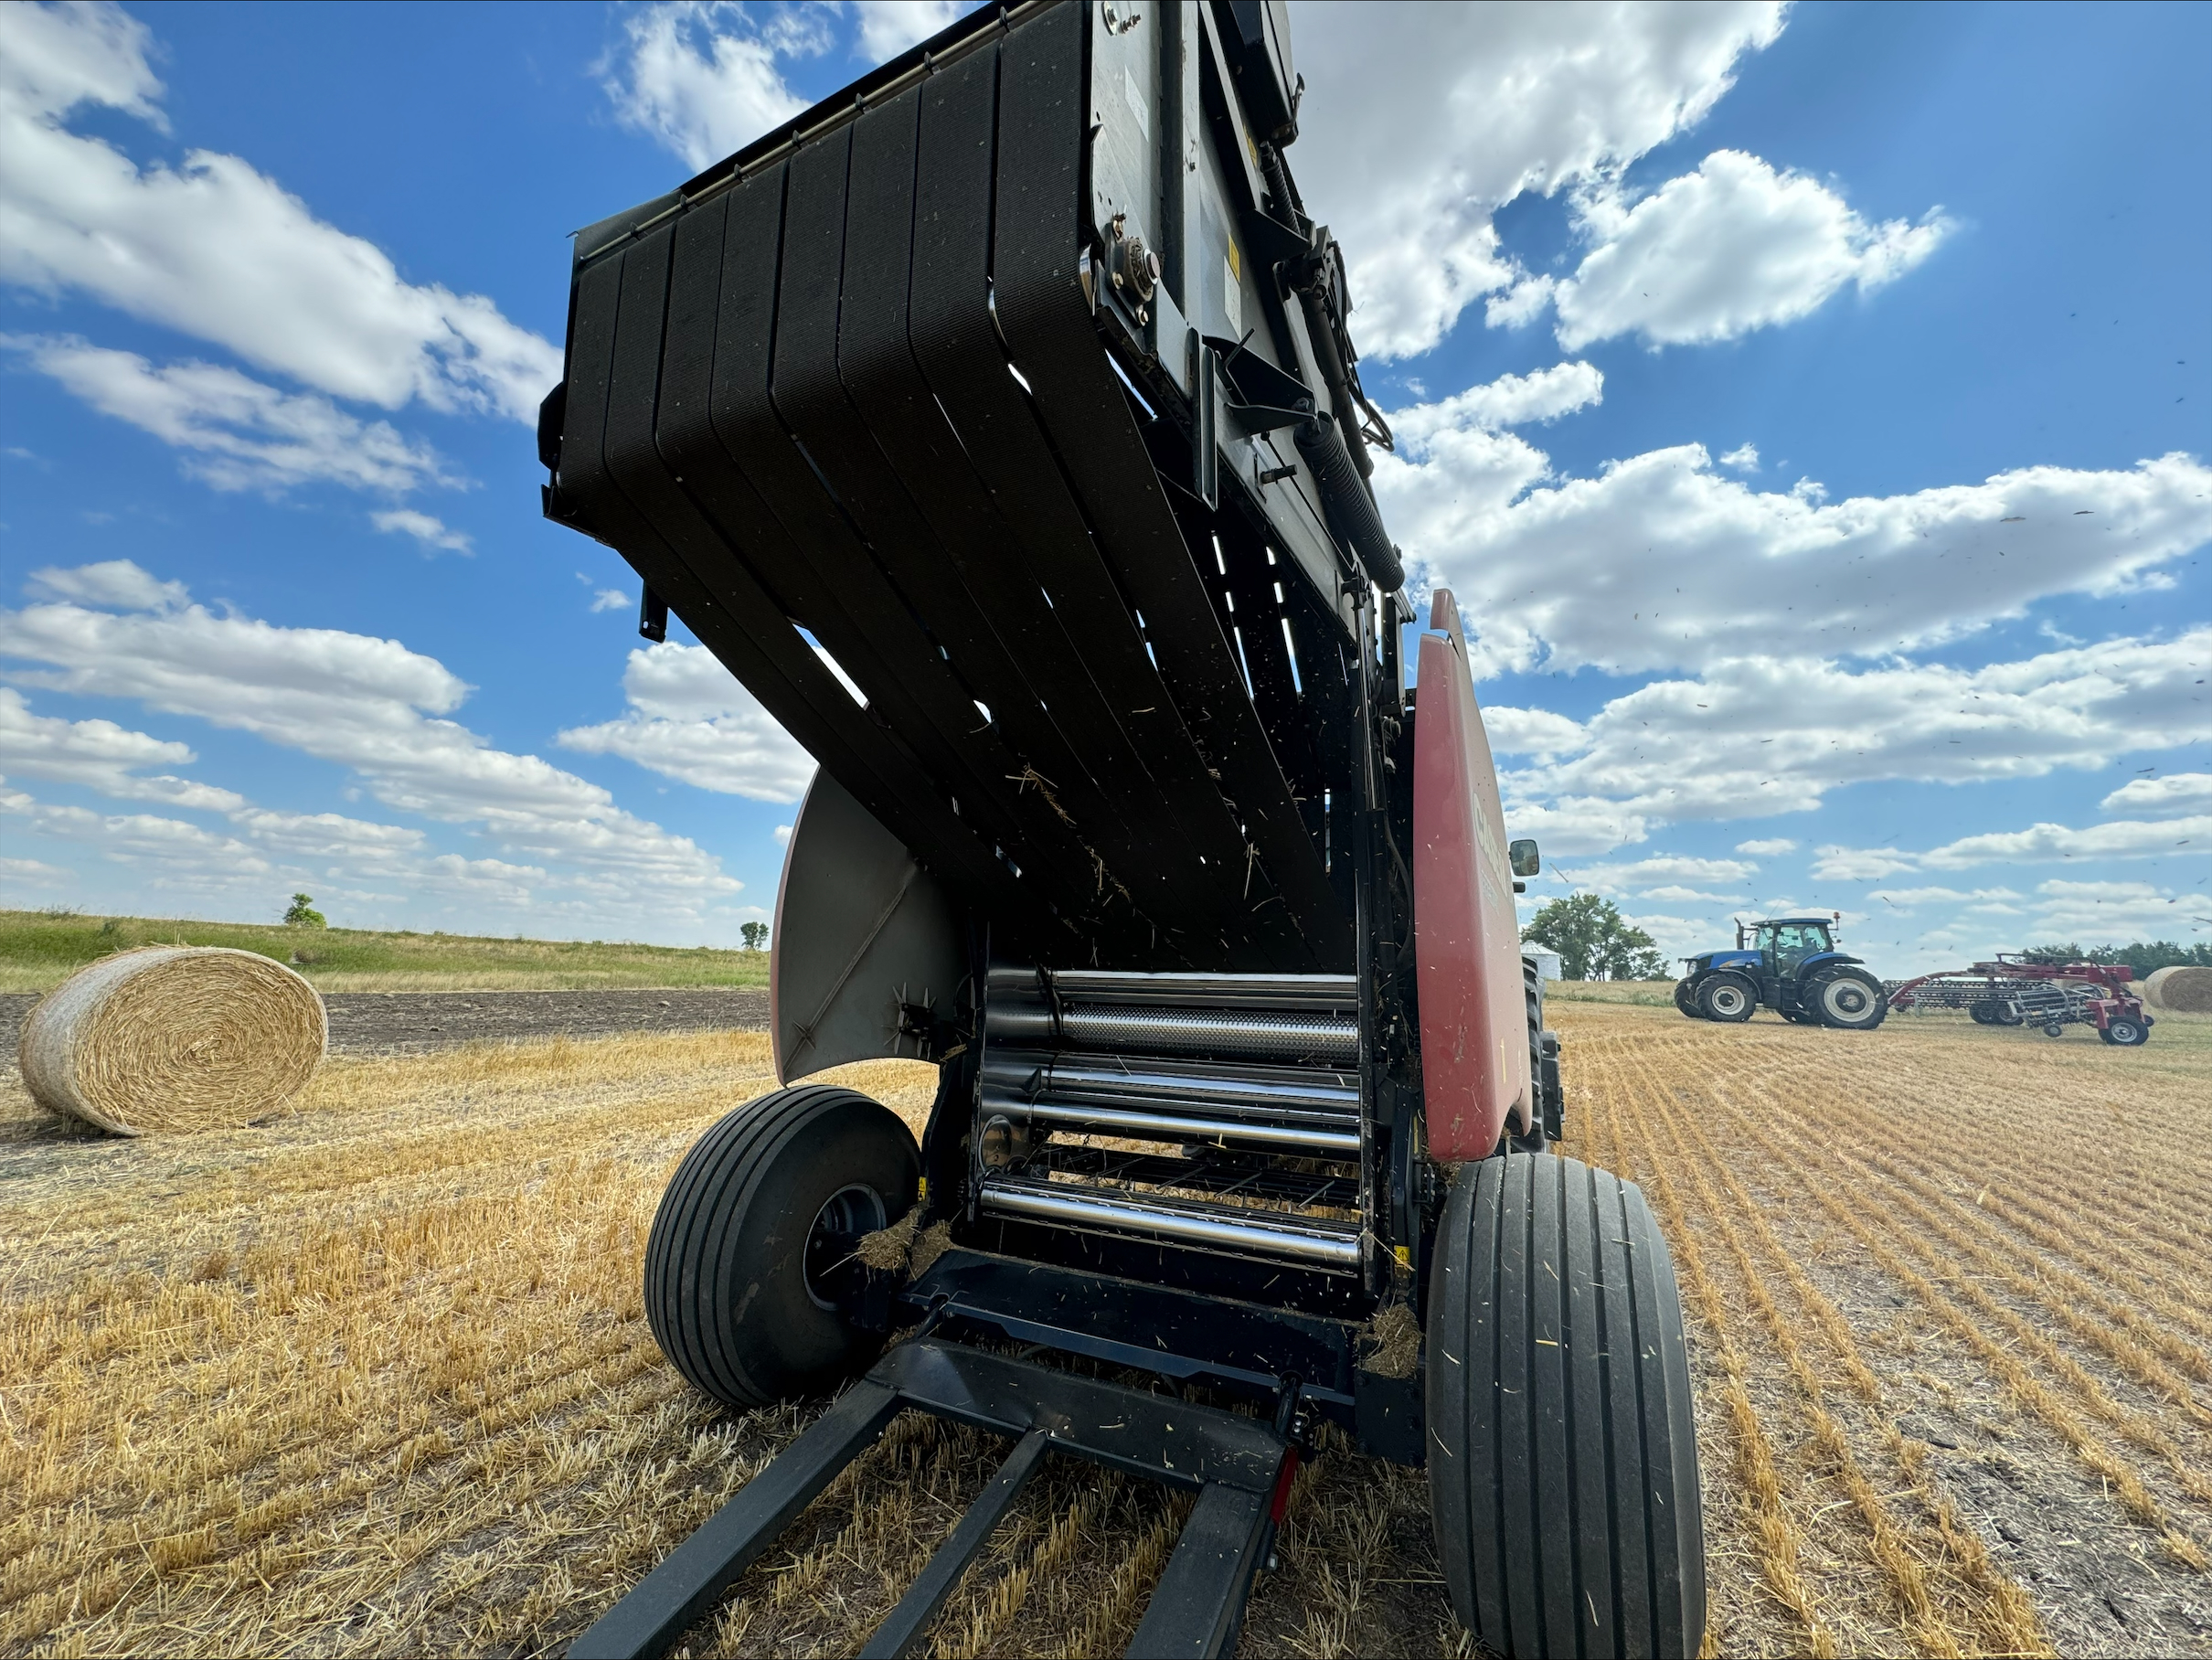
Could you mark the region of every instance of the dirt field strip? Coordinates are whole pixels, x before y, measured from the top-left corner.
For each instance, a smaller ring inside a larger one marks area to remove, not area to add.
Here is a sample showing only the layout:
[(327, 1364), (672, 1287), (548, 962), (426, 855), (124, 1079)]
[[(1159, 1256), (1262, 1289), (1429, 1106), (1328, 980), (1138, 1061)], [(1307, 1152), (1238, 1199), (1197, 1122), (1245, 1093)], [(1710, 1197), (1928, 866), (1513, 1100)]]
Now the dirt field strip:
[(1720, 1399), (1733, 1435), (1737, 1478), (1748, 1509), (1762, 1576), (1771, 1593), (1791, 1612), (1803, 1636), (1805, 1652), (1820, 1657), (1842, 1653), (1816, 1597), (1801, 1572), (1802, 1540), (1796, 1521), (1785, 1501), (1774, 1447), (1748, 1388), (1748, 1367), (1734, 1337), (1734, 1322), (1705, 1262), (1699, 1238), (1690, 1227), (1669, 1170), (1654, 1156), (1648, 1124), (1641, 1115), (1619, 1111), (1634, 1085), (1618, 1068), (1610, 1067), (1595, 1087), (1616, 1108), (1605, 1126), (1626, 1125), (1626, 1133), (1611, 1136), (1615, 1147), (1631, 1139), (1639, 1156), (1615, 1164), (1616, 1170), (1636, 1169), (1667, 1232), (1687, 1310), (1696, 1312), (1704, 1328), (1699, 1335), (1726, 1378)]
[[(1970, 1599), (1981, 1601), (1978, 1620), (1987, 1652), (2045, 1655), (2056, 1653), (2019, 1584), (1995, 1568), (1978, 1536), (1973, 1533), (1946, 1497), (1932, 1490), (1927, 1479), (1928, 1445), (1903, 1436), (1888, 1410), (1882, 1386), (1867, 1366), (1846, 1320), (1782, 1247), (1760, 1208), (1690, 1120), (1668, 1112), (1669, 1124), (1679, 1133), (1686, 1125), (1726, 1194), (1726, 1204), (1709, 1208), (1732, 1244), (1748, 1283), (1757, 1276), (1730, 1217), (1742, 1217), (1766, 1261), (1790, 1287), (1796, 1303), (1812, 1319), (1866, 1410), (1883, 1449), (1915, 1485), (1912, 1494), (1929, 1507), (1934, 1539), (1921, 1530), (1897, 1543), (1941, 1565), (1953, 1565)], [(1912, 1622), (1932, 1622), (1939, 1618), (1929, 1604), (1920, 1559), (1886, 1554), (1885, 1560)], [(1795, 1350), (1794, 1326), (1762, 1291), (1759, 1304), (1779, 1346)], [(1888, 1513), (1872, 1508), (1884, 1501), (1866, 1497), (1855, 1488), (1852, 1496), (1874, 1529), (1887, 1531)], [(1923, 1646), (1932, 1650), (1937, 1644), (1923, 1637)], [(1827, 1440), (1843, 1439), (1838, 1428)]]
[[(2033, 1355), (2100, 1418), (2134, 1444), (2164, 1459), (2182, 1489), (2201, 1503), (2212, 1503), (2212, 1481), (2185, 1463), (2163, 1427), (2112, 1399), (2101, 1384), (2022, 1315), (2001, 1305), (1922, 1236), (1910, 1229), (1895, 1229), (1893, 1237), (1941, 1277), (1983, 1321), (1978, 1321), (1865, 1232), (1858, 1236), (1892, 1273), (1914, 1288), (1942, 1322), (1974, 1346), (2016, 1388), (2028, 1388), (2039, 1411), (2065, 1409), (2016, 1370), (2007, 1352), (1983, 1333), (1983, 1323), (1997, 1325), (2021, 1349)], [(2125, 1346), (2110, 1342), (2110, 1334), (2085, 1321), (2075, 1326), (2064, 1304), (2049, 1298), (2045, 1287), (1993, 1259), (1984, 1263), (1997, 1278), (2013, 1282), (2046, 1311), (2126, 1365)], [(2109, 1452), (2086, 1450), (2073, 1430), (2061, 1430), (2099, 1473), (2112, 1480), (2125, 1501), (2148, 1526), (2159, 1516), (2154, 1502), (2134, 1484), (2132, 1474), (2111, 1467)], [(1973, 1256), (1978, 1250), (1941, 1218), (1890, 1189), (1884, 1197), (1899, 1213), (1920, 1220), (1925, 1229)], [(2183, 1565), (2204, 1572), (2209, 1565), (2198, 1542), (2157, 1521)], [(2192, 1395), (2174, 1378), (2178, 1390), (2166, 1396), (2195, 1419), (2202, 1415)], [(1813, 1151), (1801, 1138), (1777, 1139), (1784, 1151), (1805, 1160)], [(1846, 1209), (1830, 1212), (1856, 1232), (1858, 1225)], [(1865, 1165), (1844, 1154), (1845, 1167)], [(1815, 1192), (1824, 1208), (1834, 1202)]]
[[(2087, 1466), (2112, 1487), (2123, 1510), (2136, 1522), (2154, 1533), (2179, 1564), (2201, 1573), (2210, 1565), (2199, 1543), (2178, 1528), (2130, 1466), (2058, 1396), (2037, 1380), (2007, 1347), (1993, 1339), (1969, 1314), (1886, 1244), (1856, 1211), (1834, 1197), (1828, 1186), (1804, 1179), (1802, 1167), (1791, 1164), (1791, 1155), (1820, 1156), (1828, 1151), (1798, 1144), (1793, 1149), (1768, 1134), (1749, 1112), (1732, 1108), (1737, 1126), (1749, 1141), (1773, 1154), (1778, 1167), (1786, 1167), (1803, 1192), (1855, 1237), (1886, 1272), (1914, 1293), (1935, 1319), (1975, 1353), (2019, 1399), (2072, 1448)], [(2068, 1382), (2088, 1381), (2086, 1375), (2059, 1357), (2059, 1368)], [(2033, 1336), (2032, 1328), (2015, 1320), (2010, 1325), (2015, 1340)], [(2007, 1320), (2005, 1312), (1984, 1299), (1982, 1312)]]

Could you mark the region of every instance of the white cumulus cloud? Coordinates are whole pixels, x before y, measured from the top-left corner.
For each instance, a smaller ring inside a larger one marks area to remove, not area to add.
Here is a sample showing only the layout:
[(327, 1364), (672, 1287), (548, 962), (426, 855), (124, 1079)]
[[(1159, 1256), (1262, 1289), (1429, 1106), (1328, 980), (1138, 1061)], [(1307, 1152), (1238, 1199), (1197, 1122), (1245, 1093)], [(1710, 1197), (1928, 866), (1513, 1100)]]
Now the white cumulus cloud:
[(371, 513), (371, 522), (378, 530), (389, 534), (403, 534), (413, 537), (428, 551), (442, 549), (466, 554), (473, 553), (473, 540), (466, 533), (451, 528), (435, 516), (412, 509), (402, 508)]
[(1603, 374), (1586, 362), (1564, 362), (1524, 376), (1509, 374), (1441, 400), (1394, 411), (1390, 418), (1393, 433), (1412, 453), (1426, 455), (1431, 441), (1440, 435), (1465, 431), (1488, 431), (1534, 421), (1550, 421), (1567, 413), (1602, 402)]
[(820, 54), (830, 45), (825, 18), (803, 7), (779, 11), (763, 21), (738, 5), (718, 1), (705, 5), (658, 4), (634, 8), (624, 20), (624, 45), (605, 68), (604, 88), (621, 122), (653, 137), (697, 172), (806, 109), (811, 101), (794, 91), (784, 79), (783, 61)]
[(2176, 773), (2156, 778), (2137, 778), (2106, 795), (2100, 803), (2106, 811), (2161, 812), (2186, 812), (2196, 809), (2212, 809), (2212, 773)]
[(186, 453), (186, 469), (220, 490), (255, 489), (273, 495), (303, 484), (324, 482), (389, 495), (404, 494), (426, 484), (454, 483), (434, 449), (402, 438), (386, 420), (362, 421), (319, 394), (287, 394), (228, 367), (191, 361), (157, 367), (137, 354), (99, 346), (72, 336), (32, 338), (0, 336), (0, 343), (24, 353), (30, 364), (100, 411), (138, 427)]
[(1629, 203), (1609, 186), (1588, 191), (1579, 201), (1581, 229), (1594, 244), (1571, 276), (1555, 287), (1558, 340), (1569, 350), (1632, 332), (1654, 346), (1721, 341), (1809, 314), (1848, 282), (1869, 293), (1926, 260), (1952, 227), (1933, 211), (1919, 222), (1867, 223), (1826, 185), (1803, 175), (1777, 170), (1759, 157), (1723, 149), (1711, 154), (1696, 172), (1672, 179), (1641, 200)]
[(1301, 139), (1292, 154), (1303, 192), (1346, 244), (1360, 347), (1377, 357), (1407, 356), (1433, 347), (1473, 300), (1508, 289), (1526, 274), (1500, 247), (1491, 215), (1524, 193), (1547, 194), (1614, 175), (1630, 162), (1702, 120), (1730, 85), (1744, 55), (1770, 45), (1781, 30), (1785, 8), (1777, 2), (1652, 6), (1629, 4), (1380, 6), (1328, 0), (1295, 9), (1293, 57), (1309, 87), (1300, 111)]
[(1825, 504), (1805, 493), (1763, 492), (1713, 472), (1706, 450), (1694, 444), (1644, 452), (1584, 478), (1551, 479), (1549, 459), (1515, 434), (1492, 432), (1472, 422), (1430, 431), (1406, 456), (1379, 455), (1374, 483), (1393, 534), (1435, 582), (1453, 588), (1464, 614), (1479, 622), (1478, 668), (1598, 668), (1618, 675), (1701, 667), (1724, 658), (1885, 654), (1953, 640), (2056, 594), (2110, 595), (2172, 580), (2163, 568), (2212, 539), (2212, 467), (2179, 452), (2114, 471), (2030, 466), (1973, 483)]
[(882, 63), (950, 26), (964, 8), (959, 0), (856, 0), (856, 8), (859, 16), (861, 51), (871, 62)]
[(399, 810), (474, 829), (509, 858), (547, 869), (580, 901), (601, 906), (645, 899), (693, 909), (739, 888), (697, 844), (620, 809), (608, 792), (537, 757), (499, 750), (449, 717), (471, 688), (437, 661), (391, 641), (336, 630), (282, 627), (240, 614), (217, 616), (197, 603), (163, 612), (116, 612), (63, 601), (0, 612), (0, 675), (15, 683), (76, 694), (133, 698), (151, 709), (200, 718), (354, 770), (376, 798)]
[(814, 762), (707, 648), (667, 642), (632, 651), (623, 679), (629, 708), (617, 720), (561, 731), (558, 742), (580, 752), (618, 755), (668, 777), (708, 790), (776, 803), (798, 801), (814, 773)]
[(0, 775), (32, 776), (80, 785), (112, 798), (162, 802), (175, 806), (226, 812), (244, 805), (244, 798), (231, 792), (165, 772), (147, 774), (144, 768), (185, 766), (197, 759), (188, 746), (125, 729), (107, 719), (75, 721), (36, 715), (17, 690), (0, 686)]
[(1963, 870), (1995, 864), (2036, 864), (2086, 859), (2132, 859), (2173, 857), (2197, 858), (2212, 845), (2212, 814), (2164, 820), (2116, 820), (2083, 828), (2043, 821), (2020, 830), (1985, 833), (1964, 837), (1922, 852), (1825, 846), (1816, 849), (1815, 877), (1849, 880), (1872, 879), (1907, 870)]
[(80, 292), (133, 315), (224, 346), (246, 360), (335, 397), (396, 409), (416, 398), (439, 410), (485, 410), (526, 420), (559, 374), (560, 354), (548, 341), (509, 321), (487, 297), (406, 282), (383, 250), (317, 218), (303, 202), (239, 156), (189, 149), (179, 165), (141, 166), (108, 139), (69, 131), (69, 119), (86, 109), (112, 112), (167, 132), (146, 26), (115, 5), (0, 7), (0, 280), (48, 293)]
[(159, 581), (132, 560), (117, 559), (74, 568), (45, 568), (32, 571), (25, 586), (36, 597), (77, 601), (104, 609), (132, 611), (164, 611), (184, 604), (189, 597), (185, 584), (176, 580)]

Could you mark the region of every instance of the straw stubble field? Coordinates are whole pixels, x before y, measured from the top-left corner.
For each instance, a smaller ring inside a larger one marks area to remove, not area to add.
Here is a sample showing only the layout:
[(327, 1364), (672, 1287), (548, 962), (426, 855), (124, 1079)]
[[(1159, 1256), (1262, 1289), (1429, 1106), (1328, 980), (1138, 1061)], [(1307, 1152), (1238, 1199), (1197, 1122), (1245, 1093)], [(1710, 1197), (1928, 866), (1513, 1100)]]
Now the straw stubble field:
[[(0, 1649), (9, 1653), (554, 1652), (775, 1452), (818, 1408), (722, 1414), (691, 1395), (656, 1354), (638, 1299), (642, 1245), (665, 1173), (707, 1123), (771, 1081), (761, 1036), (688, 1034), (469, 1048), (431, 1056), (333, 1060), (294, 1113), (256, 1129), (131, 1144), (70, 1137), (37, 1120), (17, 1085), (0, 1102)], [(1902, 1018), (1873, 1035), (1686, 1024), (1668, 1008), (1565, 1002), (1575, 1152), (1643, 1180), (1675, 1246), (1697, 1368), (1713, 1580), (1712, 1653), (2212, 1653), (2212, 1306), (2204, 1269), (2212, 1172), (2212, 1022), (2169, 1019), (2143, 1051)], [(851, 1653), (996, 1465), (1000, 1447), (910, 1415), (835, 1486), (688, 1645), (695, 1654)], [(1118, 1654), (1172, 1543), (1181, 1506), (1162, 1490), (1057, 1462), (1032, 1485), (930, 1638), (935, 1654)], [(1241, 1649), (1250, 1655), (1465, 1652), (1438, 1584), (1420, 1479), (1332, 1447), (1301, 1476), (1277, 1571), (1261, 1581)], [(890, 1061), (850, 1072), (919, 1124), (929, 1075)]]

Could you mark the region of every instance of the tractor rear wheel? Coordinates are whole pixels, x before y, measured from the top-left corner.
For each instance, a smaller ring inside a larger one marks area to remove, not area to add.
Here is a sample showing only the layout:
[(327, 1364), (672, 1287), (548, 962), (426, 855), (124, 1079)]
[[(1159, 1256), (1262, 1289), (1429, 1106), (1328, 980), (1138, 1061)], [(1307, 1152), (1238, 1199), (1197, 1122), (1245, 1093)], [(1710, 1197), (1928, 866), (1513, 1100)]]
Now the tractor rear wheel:
[(1697, 989), (1693, 978), (1686, 977), (1678, 981), (1674, 992), (1674, 1000), (1676, 1007), (1684, 1016), (1693, 1018), (1702, 1018), (1702, 1014), (1697, 1006)]
[(882, 1334), (864, 1331), (845, 1317), (861, 1270), (852, 1258), (859, 1239), (902, 1218), (917, 1198), (920, 1161), (911, 1131), (882, 1104), (852, 1090), (814, 1085), (776, 1091), (728, 1113), (694, 1144), (669, 1184), (652, 1225), (645, 1259), (644, 1302), (653, 1335), (671, 1363), (695, 1388), (729, 1405), (750, 1408), (791, 1397), (825, 1392), (867, 1365), (881, 1346)]
[(1757, 1006), (1756, 992), (1749, 981), (1731, 972), (1710, 974), (1700, 985), (1697, 995), (1699, 1010), (1705, 1018), (1721, 1023), (1742, 1023), (1750, 1018)]
[(2100, 1036), (2107, 1044), (2122, 1047), (2134, 1047), (2146, 1043), (2149, 1034), (2148, 1024), (2139, 1016), (2122, 1015), (2111, 1018), (2100, 1031)]
[(1968, 1008), (1969, 1016), (1974, 1023), (1988, 1026), (2005, 1024), (2003, 1007), (1994, 1000), (1984, 999), (1971, 1004)]
[(1705, 1560), (1691, 1388), (1678, 1293), (1666, 1245), (1639, 1189), (1575, 1159), (1505, 1156), (1462, 1166), (1441, 1220), (1430, 1295), (1426, 1379), (1432, 1518), (1444, 1581), (1458, 1620), (1491, 1651), (1508, 1656), (1686, 1655), (1698, 1652), (1706, 1622)]
[(1803, 1002), (1816, 1012), (1822, 1023), (1843, 1030), (1870, 1030), (1881, 1025), (1888, 1011), (1888, 998), (1880, 983), (1870, 974), (1851, 967), (1841, 967), (1816, 975), (1803, 992)]

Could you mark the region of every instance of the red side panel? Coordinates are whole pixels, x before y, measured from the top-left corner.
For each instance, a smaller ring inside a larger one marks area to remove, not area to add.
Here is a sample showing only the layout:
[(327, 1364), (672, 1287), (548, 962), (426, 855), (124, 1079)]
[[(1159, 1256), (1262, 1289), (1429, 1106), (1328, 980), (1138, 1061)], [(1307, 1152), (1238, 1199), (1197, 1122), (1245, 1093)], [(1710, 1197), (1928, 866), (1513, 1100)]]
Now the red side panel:
[(1486, 1157), (1494, 1150), (1508, 1113), (1517, 1108), (1526, 1125), (1530, 1097), (1526, 1021), (1518, 932), (1502, 814), (1491, 754), (1475, 698), (1455, 605), (1448, 591), (1435, 593), (1430, 627), (1449, 631), (1420, 637), (1417, 676), (1413, 800), (1415, 938), (1429, 1148), (1433, 1157), (1452, 1162)]

